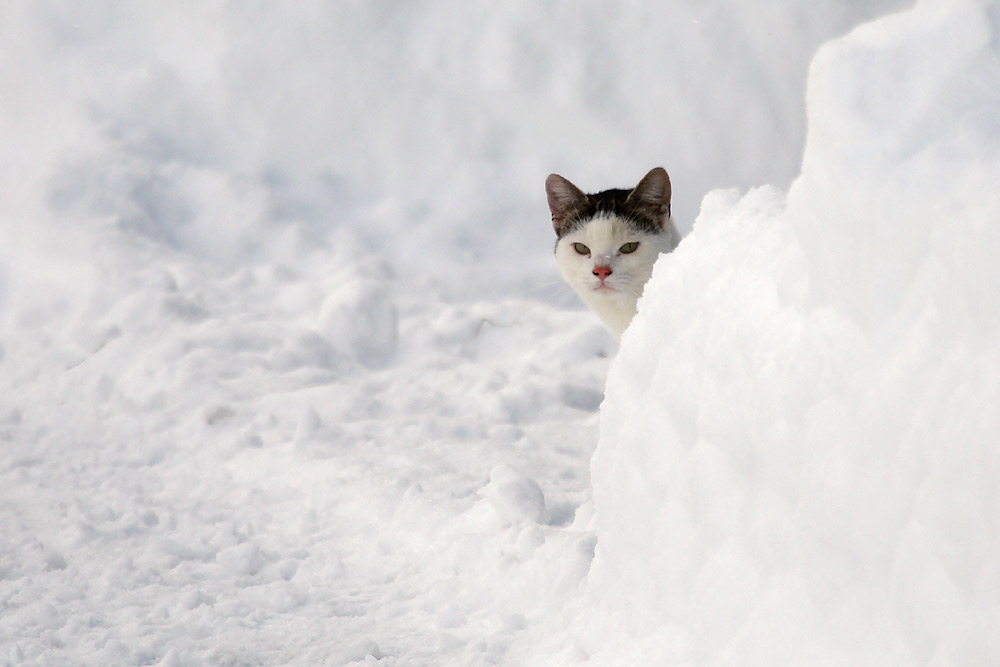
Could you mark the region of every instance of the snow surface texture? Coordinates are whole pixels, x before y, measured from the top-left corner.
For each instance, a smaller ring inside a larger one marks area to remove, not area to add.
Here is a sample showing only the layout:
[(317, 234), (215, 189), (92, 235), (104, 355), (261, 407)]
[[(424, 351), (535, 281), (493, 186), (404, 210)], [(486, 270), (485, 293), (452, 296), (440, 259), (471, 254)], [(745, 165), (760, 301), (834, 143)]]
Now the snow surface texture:
[(542, 183), (555, 170), (587, 189), (627, 185), (659, 163), (672, 173), (677, 221), (686, 230), (711, 187), (792, 183), (804, 154), (806, 68), (821, 43), (902, 3), (729, 1), (607, 7), (602, 3), (230, 3), (7, 3), (0, 14), (0, 538), (0, 665), (246, 665), (648, 663), (656, 655), (696, 663), (734, 655), (890, 658), (902, 663), (991, 658), (997, 574), (984, 564), (998, 508), (987, 484), (997, 465), (981, 445), (998, 431), (987, 406), (996, 403), (995, 218), (997, 10), (956, 3), (876, 24), (820, 52), (809, 87), (810, 129), (802, 175), (784, 200), (778, 189), (708, 196), (695, 233), (657, 271), (650, 294), (611, 374), (598, 451), (598, 413), (613, 342), (557, 277)]
[(592, 476), (598, 548), (586, 586), (592, 605), (583, 649), (599, 664), (867, 665), (1000, 665), (1000, 300), (1000, 9), (995, 3), (927, 0), (912, 11), (866, 25), (821, 49), (811, 67), (808, 91), (808, 135), (802, 173), (786, 195), (773, 188), (713, 193), (705, 199), (693, 232), (675, 253), (659, 264), (610, 372)]

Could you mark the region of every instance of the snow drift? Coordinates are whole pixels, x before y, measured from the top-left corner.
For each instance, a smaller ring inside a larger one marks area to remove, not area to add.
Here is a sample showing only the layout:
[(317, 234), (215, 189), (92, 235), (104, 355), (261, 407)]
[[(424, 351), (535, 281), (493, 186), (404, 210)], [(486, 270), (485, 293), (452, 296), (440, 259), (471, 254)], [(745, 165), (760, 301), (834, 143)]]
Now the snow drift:
[(812, 62), (808, 87), (808, 133), (801, 174), (786, 195), (772, 187), (707, 195), (693, 232), (676, 252), (660, 261), (610, 372), (592, 473), (598, 547), (587, 585), (591, 608), (583, 648), (599, 664), (993, 664), (1000, 660), (1000, 448), (1000, 261), (1000, 10), (994, 2), (926, 0), (910, 11), (873, 22), (823, 47)]

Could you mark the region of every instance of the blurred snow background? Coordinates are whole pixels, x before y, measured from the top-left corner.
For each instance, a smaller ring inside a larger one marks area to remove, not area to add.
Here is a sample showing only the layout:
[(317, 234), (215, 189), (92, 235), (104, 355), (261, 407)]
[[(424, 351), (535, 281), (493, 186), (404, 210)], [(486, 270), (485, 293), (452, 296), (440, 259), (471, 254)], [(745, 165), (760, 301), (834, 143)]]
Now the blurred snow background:
[[(770, 610), (822, 620), (832, 607), (847, 629), (833, 638), (803, 630), (786, 655), (839, 659), (856, 622), (897, 643), (881, 655), (861, 641), (860, 657), (959, 665), (997, 653), (976, 623), (995, 618), (995, 574), (981, 561), (997, 537), (986, 481), (964, 495), (953, 490), (965, 468), (920, 467), (953, 446), (988, 477), (998, 428), (987, 407), (996, 395), (995, 221), (996, 107), (996, 5), (934, 1), (908, 18), (878, 23), (823, 51), (809, 84), (809, 141), (806, 137), (806, 71), (821, 44), (905, 2), (479, 3), (10, 3), (0, 10), (0, 491), (0, 664), (573, 664), (625, 664), (649, 654), (704, 663), (771, 630), (749, 621)], [(647, 308), (612, 369), (591, 493), (591, 462), (613, 342), (557, 278), (542, 182), (554, 170), (588, 190), (628, 185), (657, 164), (674, 180), (674, 217), (691, 239), (657, 271)], [(983, 535), (958, 562), (977, 566), (956, 584), (917, 555), (890, 573), (893, 540), (867, 542), (887, 526), (940, 550), (942, 530), (960, 511), (920, 515), (938, 499), (950, 508), (983, 508), (955, 536)], [(897, 503), (858, 534), (850, 523), (883, 479), (875, 476), (842, 514), (862, 460), (892, 468), (899, 460), (937, 481), (902, 476)], [(759, 494), (758, 511), (693, 525), (679, 543), (672, 517)], [(682, 496), (657, 474), (672, 464), (706, 475), (706, 496)], [(888, 608), (873, 609), (864, 599), (888, 576), (900, 590)], [(930, 367), (940, 368), (939, 388), (920, 398), (889, 388), (925, 386)], [(818, 543), (796, 531), (819, 516), (834, 521)], [(907, 459), (901, 433), (925, 429), (920, 457)], [(818, 487), (798, 504), (767, 485)], [(921, 422), (918, 414), (965, 412), (975, 421)], [(733, 452), (724, 443), (749, 432), (759, 452)], [(666, 594), (623, 610), (634, 587)], [(819, 566), (800, 550), (840, 544)], [(784, 307), (787, 321), (760, 332), (759, 319)], [(802, 579), (797, 586), (765, 586), (773, 571)], [(818, 613), (796, 594), (847, 590), (821, 599)], [(742, 198), (711, 189), (768, 185)], [(862, 389), (892, 404), (848, 400)], [(807, 459), (829, 451), (832, 473)], [(760, 531), (726, 534), (745, 518)], [(703, 581), (693, 598), (681, 573)], [(645, 476), (621, 476), (636, 461)]]

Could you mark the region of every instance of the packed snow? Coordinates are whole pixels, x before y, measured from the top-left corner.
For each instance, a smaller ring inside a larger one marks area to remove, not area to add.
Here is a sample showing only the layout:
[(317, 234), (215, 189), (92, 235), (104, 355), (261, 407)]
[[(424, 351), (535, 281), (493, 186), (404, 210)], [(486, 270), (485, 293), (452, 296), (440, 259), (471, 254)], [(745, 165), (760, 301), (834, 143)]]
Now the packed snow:
[[(0, 514), (0, 665), (988, 664), (1000, 661), (1000, 551), (999, 436), (1000, 230), (1000, 7), (976, 0), (935, 0), (867, 24), (904, 3), (681, 1), (651, 5), (425, 2), (101, 4), (35, 0), (0, 8)], [(688, 238), (658, 265), (621, 349), (559, 280), (542, 184), (556, 170), (587, 190), (625, 186), (661, 163), (674, 181), (674, 216)]]

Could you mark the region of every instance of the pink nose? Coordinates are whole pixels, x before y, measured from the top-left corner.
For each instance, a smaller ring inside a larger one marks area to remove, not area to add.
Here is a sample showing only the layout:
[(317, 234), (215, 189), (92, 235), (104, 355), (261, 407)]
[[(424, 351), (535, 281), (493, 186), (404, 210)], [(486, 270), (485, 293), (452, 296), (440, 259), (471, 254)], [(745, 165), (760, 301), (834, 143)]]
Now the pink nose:
[(602, 282), (610, 275), (612, 274), (612, 270), (610, 266), (595, 266), (593, 270), (593, 274), (599, 277)]

